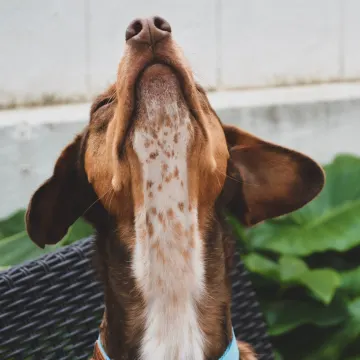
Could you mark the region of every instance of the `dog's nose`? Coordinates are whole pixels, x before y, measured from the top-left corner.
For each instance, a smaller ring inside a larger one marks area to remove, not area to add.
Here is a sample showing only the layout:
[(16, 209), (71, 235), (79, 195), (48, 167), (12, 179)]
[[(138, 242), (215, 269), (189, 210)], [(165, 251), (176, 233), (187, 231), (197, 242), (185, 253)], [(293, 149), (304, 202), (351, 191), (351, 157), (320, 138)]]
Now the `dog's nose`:
[(151, 45), (153, 45), (160, 41), (169, 36), (171, 32), (171, 28), (169, 23), (164, 19), (160, 17), (156, 16), (151, 18), (145, 19), (136, 19), (131, 22), (126, 31), (125, 37), (127, 42), (140, 43), (145, 43)]

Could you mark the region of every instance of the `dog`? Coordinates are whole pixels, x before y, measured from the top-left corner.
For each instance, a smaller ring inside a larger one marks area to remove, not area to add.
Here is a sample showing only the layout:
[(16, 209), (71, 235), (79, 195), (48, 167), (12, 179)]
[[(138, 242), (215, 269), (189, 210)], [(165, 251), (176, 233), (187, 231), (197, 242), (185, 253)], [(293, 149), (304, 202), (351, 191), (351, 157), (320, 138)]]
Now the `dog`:
[(324, 171), (314, 160), (300, 153), (263, 140), (236, 127), (223, 124), (211, 106), (203, 88), (195, 82), (189, 66), (173, 38), (170, 24), (160, 16), (135, 20), (126, 29), (126, 48), (119, 64), (116, 82), (95, 99), (91, 107), (89, 124), (62, 152), (55, 165), (52, 176), (32, 195), (26, 215), (26, 226), (30, 237), (40, 247), (59, 242), (73, 223), (81, 216), (93, 226), (96, 232), (97, 267), (104, 286), (105, 311), (92, 359), (190, 360), (237, 359), (248, 360), (256, 360), (256, 355), (249, 344), (236, 341), (231, 322), (231, 286), (229, 275), (234, 245), (226, 221), (226, 214), (230, 213), (246, 226), (252, 226), (266, 219), (277, 217), (298, 209), (313, 199), (324, 186)]

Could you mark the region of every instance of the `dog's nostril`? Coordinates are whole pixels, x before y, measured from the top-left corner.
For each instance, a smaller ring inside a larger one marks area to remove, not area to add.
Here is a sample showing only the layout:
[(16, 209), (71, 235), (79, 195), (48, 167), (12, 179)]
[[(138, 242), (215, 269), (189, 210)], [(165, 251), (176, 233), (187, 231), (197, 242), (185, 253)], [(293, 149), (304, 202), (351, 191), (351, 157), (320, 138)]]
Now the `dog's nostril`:
[(126, 31), (125, 37), (127, 41), (137, 35), (142, 31), (143, 27), (142, 21), (140, 20), (134, 20), (128, 27)]
[(153, 17), (144, 19), (138, 18), (132, 21), (126, 30), (125, 38), (129, 45), (134, 46), (137, 44), (146, 44), (151, 46), (156, 44), (162, 40), (170, 36), (171, 32), (171, 28), (169, 23), (165, 20), (158, 16)]
[(155, 27), (160, 30), (171, 33), (171, 27), (169, 23), (164, 19), (160, 17), (157, 16), (153, 19)]

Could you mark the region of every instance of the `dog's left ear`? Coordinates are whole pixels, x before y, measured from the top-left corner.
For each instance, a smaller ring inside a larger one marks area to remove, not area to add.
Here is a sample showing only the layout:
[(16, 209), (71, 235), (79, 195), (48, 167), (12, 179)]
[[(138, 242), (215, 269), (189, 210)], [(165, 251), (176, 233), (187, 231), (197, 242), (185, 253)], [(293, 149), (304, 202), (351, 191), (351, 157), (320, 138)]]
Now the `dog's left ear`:
[(228, 170), (228, 176), (223, 188), (229, 195), (228, 209), (245, 225), (250, 226), (264, 220), (286, 214), (300, 208), (313, 199), (323, 189), (325, 178), (323, 170), (315, 161), (300, 153), (262, 140), (235, 127), (223, 125), (224, 130), (229, 149), (230, 155)]
[(54, 244), (60, 241), (66, 234), (69, 228), (87, 209), (91, 204), (93, 200), (89, 195), (89, 186), (86, 182), (86, 179), (81, 172), (81, 165), (79, 161), (82, 135), (78, 135), (73, 142), (68, 145), (62, 152), (56, 163), (53, 174), (44, 184), (39, 187), (30, 200), (25, 218), (27, 231), (32, 241), (42, 248), (48, 244)]

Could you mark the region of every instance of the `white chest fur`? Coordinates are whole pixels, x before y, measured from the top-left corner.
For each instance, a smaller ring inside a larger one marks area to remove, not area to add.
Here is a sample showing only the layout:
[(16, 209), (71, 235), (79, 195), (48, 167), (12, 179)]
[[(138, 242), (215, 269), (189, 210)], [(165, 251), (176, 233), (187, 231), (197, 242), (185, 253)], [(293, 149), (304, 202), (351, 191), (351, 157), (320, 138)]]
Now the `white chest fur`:
[(146, 303), (145, 324), (145, 332), (141, 347), (141, 360), (203, 360), (203, 337), (199, 326), (196, 308), (196, 302), (202, 297), (204, 280), (204, 267), (202, 249), (199, 232), (196, 206), (190, 202), (188, 189), (187, 146), (190, 136), (190, 119), (186, 112), (171, 104), (163, 109), (163, 116), (151, 116), (151, 110), (146, 128), (138, 129), (134, 135), (134, 147), (142, 167), (144, 203), (135, 220), (136, 238), (133, 267), (136, 279), (143, 292)]

